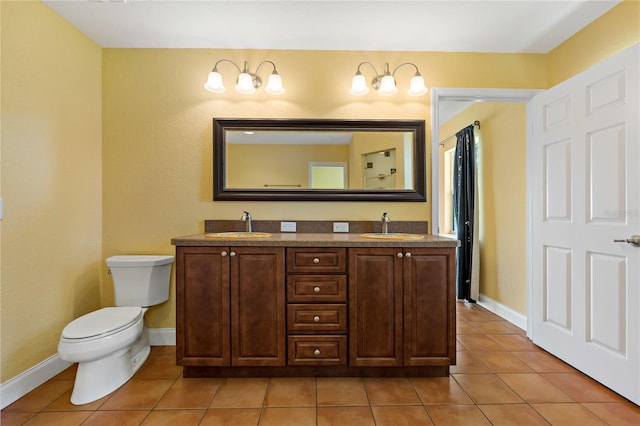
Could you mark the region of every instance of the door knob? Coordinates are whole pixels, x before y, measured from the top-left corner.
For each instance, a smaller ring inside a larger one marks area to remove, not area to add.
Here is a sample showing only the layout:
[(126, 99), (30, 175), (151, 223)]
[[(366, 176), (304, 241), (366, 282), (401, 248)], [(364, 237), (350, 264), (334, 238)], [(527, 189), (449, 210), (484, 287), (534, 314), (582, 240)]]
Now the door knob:
[(621, 242), (628, 243), (634, 246), (635, 247), (640, 247), (640, 235), (633, 235), (627, 239), (623, 239), (613, 240), (613, 242)]

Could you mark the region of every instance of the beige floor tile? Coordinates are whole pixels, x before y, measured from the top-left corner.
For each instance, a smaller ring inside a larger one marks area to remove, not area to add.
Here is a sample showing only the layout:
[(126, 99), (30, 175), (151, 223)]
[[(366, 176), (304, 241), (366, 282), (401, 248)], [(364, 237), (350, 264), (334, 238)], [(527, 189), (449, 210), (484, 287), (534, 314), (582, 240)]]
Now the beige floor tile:
[[(535, 410), (550, 423), (554, 426), (582, 426), (603, 425), (607, 424), (602, 421), (594, 414), (578, 403), (552, 403), (548, 404), (531, 404), (532, 408)], [(611, 426), (618, 426), (612, 423)]]
[(139, 379), (168, 378), (177, 378), (182, 372), (182, 367), (176, 365), (175, 348), (172, 353), (167, 349), (154, 349), (157, 348), (167, 348), (165, 347), (153, 347), (154, 352), (154, 356), (150, 356), (134, 376), (134, 378)]
[(210, 406), (212, 408), (258, 408), (262, 407), (268, 383), (268, 378), (234, 378), (232, 379), (225, 379), (219, 388)]
[(541, 375), (548, 381), (578, 402), (624, 402), (623, 398), (614, 392), (604, 386), (580, 373), (547, 373)]
[(376, 426), (432, 426), (433, 424), (423, 406), (376, 406), (372, 408)]
[(47, 406), (45, 407), (43, 411), (95, 411), (107, 401), (113, 393), (108, 395), (93, 402), (86, 404), (80, 405), (76, 405), (72, 404), (70, 400), (72, 392), (72, 389), (70, 389), (67, 391), (57, 399)]
[(409, 379), (403, 378), (365, 378), (364, 383), (368, 398), (371, 405), (414, 405), (421, 403)]
[(530, 368), (539, 373), (573, 372), (577, 372), (572, 367), (550, 354), (544, 351), (513, 351), (512, 354), (527, 364)]
[(497, 343), (489, 337), (485, 335), (459, 335), (457, 338), (468, 350), (473, 351), (504, 351), (504, 348)]
[(323, 378), (319, 377), (317, 380), (317, 402), (318, 406), (326, 406), (336, 405), (347, 406), (360, 406), (364, 405), (368, 406), (369, 403), (362, 378), (356, 377), (347, 377)]
[(631, 403), (626, 402), (624, 403), (584, 403), (583, 406), (591, 412), (607, 422), (608, 424), (618, 426), (635, 426), (640, 425), (640, 407)]
[(116, 391), (99, 409), (102, 410), (132, 410), (153, 409), (175, 380), (170, 379), (132, 379)]
[(150, 413), (141, 424), (143, 426), (198, 426), (205, 413), (205, 410), (195, 410), (155, 410)]
[(50, 380), (35, 389), (16, 401), (4, 408), (2, 412), (36, 412), (40, 411), (57, 399), (66, 392), (73, 387), (73, 381), (69, 380)]
[(456, 353), (456, 365), (450, 366), (450, 374), (461, 373), (490, 373), (491, 371), (475, 354), (469, 351), (460, 351)]
[(500, 345), (507, 351), (541, 351), (543, 350), (531, 342), (532, 341), (525, 336), (518, 335), (514, 334), (505, 334), (503, 335), (490, 335), (491, 339), (495, 341)]
[(519, 332), (518, 328), (512, 324), (506, 321), (502, 320), (496, 321), (469, 321), (469, 324), (479, 330), (484, 334), (489, 335), (511, 335), (515, 334)]
[(90, 416), (81, 426), (139, 426), (145, 418), (149, 415), (150, 411), (97, 411)]
[(316, 426), (316, 418), (315, 407), (269, 407), (263, 409), (259, 424), (261, 426)]
[(257, 426), (260, 418), (261, 410), (260, 408), (239, 409), (217, 408), (215, 409), (208, 409), (200, 424), (202, 426)]
[(457, 335), (464, 334), (482, 334), (482, 332), (468, 323), (467, 321), (461, 319), (457, 321), (456, 326), (456, 333)]
[(420, 378), (411, 378), (411, 382), (422, 403), (426, 405), (429, 404), (437, 405), (448, 404), (473, 404), (472, 400), (452, 377), (422, 377)]
[(445, 406), (427, 406), (426, 409), (430, 416), (435, 426), (476, 426), (491, 425), (479, 408), (475, 405), (447, 405)]
[(479, 405), (480, 409), (494, 426), (548, 426), (548, 422), (543, 419), (540, 415), (527, 404), (499, 404), (497, 405)]
[(506, 351), (493, 351), (489, 352), (473, 352), (480, 360), (484, 364), (494, 373), (524, 373), (533, 372), (533, 370), (526, 365), (523, 361)]
[(304, 407), (315, 406), (316, 402), (316, 382), (314, 377), (293, 377), (291, 378), (272, 378), (270, 379), (264, 404), (265, 406), (274, 407)]
[(453, 376), (467, 394), (478, 404), (522, 403), (523, 401), (520, 397), (494, 374), (455, 374)]
[(171, 386), (160, 400), (156, 408), (161, 409), (204, 409), (208, 408), (223, 379), (195, 378), (191, 378), (185, 379), (180, 376)]
[(90, 411), (80, 411), (78, 412), (43, 412), (36, 415), (27, 422), (27, 426), (79, 426), (93, 413)]
[(17, 426), (22, 425), (28, 420), (36, 415), (38, 413), (26, 412), (6, 412), (2, 411), (0, 418), (0, 425), (7, 426)]
[(499, 374), (500, 379), (503, 381), (521, 397), (529, 403), (551, 403), (574, 402), (574, 400), (552, 384), (542, 376), (536, 373), (530, 374)]
[(370, 407), (317, 407), (317, 426), (375, 426), (373, 415)]

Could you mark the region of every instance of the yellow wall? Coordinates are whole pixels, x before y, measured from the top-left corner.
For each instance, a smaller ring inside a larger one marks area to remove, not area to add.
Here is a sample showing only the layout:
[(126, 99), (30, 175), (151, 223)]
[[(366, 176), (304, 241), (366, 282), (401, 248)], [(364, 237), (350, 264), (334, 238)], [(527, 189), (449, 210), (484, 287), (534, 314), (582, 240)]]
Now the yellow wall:
[[(111, 284), (103, 260), (114, 254), (175, 252), (169, 238), (202, 231), (204, 219), (238, 219), (242, 210), (250, 210), (255, 219), (309, 219), (370, 220), (386, 210), (394, 220), (430, 220), (431, 203), (212, 202), (212, 117), (332, 118), (385, 118), (428, 119), (430, 115), (430, 96), (411, 98), (402, 93), (387, 99), (372, 94), (357, 99), (346, 93), (359, 61), (369, 61), (381, 68), (386, 61), (392, 65), (407, 61), (417, 63), (429, 87), (549, 88), (550, 77), (577, 72), (638, 39), (637, 30), (618, 22), (629, 22), (628, 11), (636, 10), (626, 2), (593, 24), (598, 37), (593, 41), (588, 29), (548, 55), (416, 52), (359, 52), (172, 49), (101, 49), (40, 2), (0, 2), (2, 54), (2, 193), (5, 203), (5, 218), (2, 224), (1, 266), (2, 382), (55, 354), (59, 333), (68, 321), (92, 309), (114, 303)], [(234, 69), (220, 66), (230, 90), (222, 96), (208, 92), (201, 87), (215, 61), (221, 58), (248, 61), (252, 68), (265, 58), (276, 62), (288, 93), (276, 98), (260, 90), (253, 96), (242, 96), (231, 89)], [(169, 302), (148, 312), (150, 327), (175, 327), (174, 285)], [(398, 72), (401, 93), (412, 75), (408, 69)], [(568, 63), (585, 57), (578, 67)]]
[[(478, 150), (480, 164), (478, 170), (479, 207), (480, 271), (480, 293), (526, 316), (526, 111), (526, 103), (475, 103), (440, 127), (440, 134), (447, 136), (455, 133), (477, 120), (481, 122), (480, 134), (481, 140)], [(441, 164), (443, 151), (455, 147), (456, 137), (447, 140), (441, 151)]]
[(62, 328), (74, 318), (100, 307), (100, 271), (103, 267), (101, 232), (102, 189), (101, 174), (101, 48), (39, 2), (2, 2), (1, 40), (2, 74), (2, 119), (1, 126), (2, 148), (2, 194), (5, 206), (2, 234), (1, 365), (3, 382), (54, 355)]
[(571, 37), (548, 54), (549, 81), (550, 88), (611, 56), (640, 41), (640, 0), (624, 0), (623, 2), (582, 30)]
[(300, 188), (309, 188), (309, 162), (341, 162), (347, 164), (349, 160), (349, 145), (331, 145), (255, 144), (228, 144), (226, 151), (226, 186), (230, 188), (263, 188), (265, 184), (278, 185), (300, 185)]

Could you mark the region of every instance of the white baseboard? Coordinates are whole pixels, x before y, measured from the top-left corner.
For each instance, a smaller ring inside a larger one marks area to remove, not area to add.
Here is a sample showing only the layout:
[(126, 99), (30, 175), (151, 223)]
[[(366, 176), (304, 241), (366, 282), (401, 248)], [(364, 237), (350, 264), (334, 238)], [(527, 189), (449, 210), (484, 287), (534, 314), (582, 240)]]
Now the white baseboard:
[(525, 331), (527, 330), (527, 317), (521, 313), (517, 312), (506, 306), (480, 293), (477, 303), (481, 306), (506, 320)]
[[(63, 360), (56, 354), (4, 383), (0, 384), (0, 410), (4, 408), (68, 368), (72, 363)], [(149, 339), (151, 346), (175, 346), (176, 342), (176, 333), (175, 328), (149, 328)]]
[(149, 336), (150, 346), (176, 346), (176, 328), (148, 328)]
[(57, 354), (29, 369), (15, 377), (0, 385), (0, 409), (4, 409), (7, 406), (63, 371), (73, 364), (62, 360)]

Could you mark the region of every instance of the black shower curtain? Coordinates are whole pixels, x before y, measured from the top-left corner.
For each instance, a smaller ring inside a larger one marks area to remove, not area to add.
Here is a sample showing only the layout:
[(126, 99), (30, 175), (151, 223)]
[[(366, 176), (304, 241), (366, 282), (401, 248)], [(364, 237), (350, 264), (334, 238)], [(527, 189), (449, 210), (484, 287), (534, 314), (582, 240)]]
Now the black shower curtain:
[(470, 302), (475, 302), (471, 297), (471, 277), (473, 253), (474, 207), (475, 187), (474, 183), (476, 163), (475, 158), (474, 126), (470, 125), (456, 133), (457, 141), (455, 155), (456, 165), (454, 173), (455, 185), (454, 204), (453, 208), (457, 231), (457, 237), (461, 244), (457, 249), (456, 270), (456, 276), (457, 298), (466, 300)]

